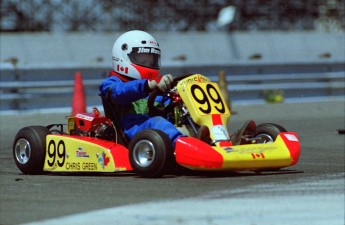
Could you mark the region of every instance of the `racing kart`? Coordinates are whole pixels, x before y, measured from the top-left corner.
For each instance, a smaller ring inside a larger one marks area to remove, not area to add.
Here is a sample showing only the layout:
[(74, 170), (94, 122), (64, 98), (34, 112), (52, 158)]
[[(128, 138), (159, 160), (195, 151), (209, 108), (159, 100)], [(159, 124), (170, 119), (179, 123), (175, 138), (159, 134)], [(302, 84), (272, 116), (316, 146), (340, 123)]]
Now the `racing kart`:
[[(101, 115), (97, 108), (94, 108), (92, 113), (79, 113), (67, 119), (67, 124), (53, 124), (46, 126), (31, 126), (22, 128), (16, 135), (13, 145), (13, 154), (16, 165), (25, 174), (40, 174), (48, 172), (66, 173), (71, 172), (106, 172), (133, 171), (140, 176), (149, 178), (160, 177), (179, 166), (193, 170), (212, 171), (236, 171), (247, 170), (251, 171), (274, 170), (294, 165), (298, 162), (300, 154), (300, 143), (296, 132), (287, 132), (282, 126), (271, 123), (264, 123), (256, 125), (254, 121), (249, 120), (233, 134), (229, 135), (227, 127), (230, 117), (230, 111), (217, 84), (200, 74), (192, 74), (175, 77), (173, 87), (165, 93), (154, 91), (149, 95), (148, 106), (151, 115), (163, 116), (172, 123), (184, 134), (173, 144), (165, 133), (159, 130), (148, 129), (137, 133), (132, 140), (128, 140), (121, 127), (117, 109), (105, 96), (101, 96), (105, 115)], [(157, 95), (170, 100), (168, 104), (155, 104)]]

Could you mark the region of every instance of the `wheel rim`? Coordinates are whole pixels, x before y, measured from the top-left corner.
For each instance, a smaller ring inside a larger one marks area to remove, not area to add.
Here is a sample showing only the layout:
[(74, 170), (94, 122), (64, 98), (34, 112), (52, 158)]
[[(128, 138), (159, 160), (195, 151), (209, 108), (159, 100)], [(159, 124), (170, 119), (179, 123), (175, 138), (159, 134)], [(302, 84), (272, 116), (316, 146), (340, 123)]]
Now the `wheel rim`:
[(270, 143), (274, 142), (273, 137), (267, 134), (260, 134), (255, 137), (260, 140), (258, 143)]
[(146, 140), (142, 140), (135, 144), (133, 151), (134, 153), (134, 159), (137, 165), (141, 166), (142, 167), (147, 167), (151, 165), (155, 157), (155, 148), (151, 141)]
[(15, 149), (15, 155), (17, 162), (21, 163), (19, 164), (24, 164), (28, 163), (28, 162), (30, 158), (31, 152), (31, 147), (29, 142), (25, 139), (20, 139), (16, 142)]

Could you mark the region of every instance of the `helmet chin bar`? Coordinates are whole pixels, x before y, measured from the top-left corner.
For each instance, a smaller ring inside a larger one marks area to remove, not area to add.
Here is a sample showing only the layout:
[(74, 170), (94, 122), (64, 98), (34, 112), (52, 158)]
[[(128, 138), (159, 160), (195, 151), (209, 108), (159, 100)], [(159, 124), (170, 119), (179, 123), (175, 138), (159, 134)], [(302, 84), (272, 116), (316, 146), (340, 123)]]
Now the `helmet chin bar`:
[(158, 69), (147, 68), (147, 67), (137, 65), (133, 64), (131, 65), (137, 70), (141, 77), (141, 79), (155, 80), (160, 73), (160, 70)]

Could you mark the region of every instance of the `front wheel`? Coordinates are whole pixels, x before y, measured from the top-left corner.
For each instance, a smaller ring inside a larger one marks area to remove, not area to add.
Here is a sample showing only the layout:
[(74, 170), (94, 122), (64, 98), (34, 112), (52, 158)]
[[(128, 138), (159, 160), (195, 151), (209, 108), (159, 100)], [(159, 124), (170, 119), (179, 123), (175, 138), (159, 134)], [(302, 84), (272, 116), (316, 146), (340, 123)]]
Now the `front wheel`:
[(129, 157), (131, 165), (135, 172), (142, 177), (149, 178), (154, 178), (161, 177), (166, 172), (174, 165), (174, 161), (172, 145), (171, 141), (168, 136), (164, 132), (157, 130), (143, 130), (134, 136), (129, 145)]
[(275, 141), (278, 135), (282, 132), (286, 132), (286, 129), (283, 127), (277, 124), (271, 123), (265, 123), (257, 125), (255, 135), (255, 139), (257, 139), (257, 142), (255, 143), (270, 143)]
[(13, 156), (16, 164), (19, 169), (25, 174), (43, 174), (43, 168), (45, 156), (46, 144), (46, 137), (50, 132), (47, 127), (41, 126), (28, 126), (30, 127), (25, 127), (20, 130), (17, 134), (14, 141), (13, 146)]

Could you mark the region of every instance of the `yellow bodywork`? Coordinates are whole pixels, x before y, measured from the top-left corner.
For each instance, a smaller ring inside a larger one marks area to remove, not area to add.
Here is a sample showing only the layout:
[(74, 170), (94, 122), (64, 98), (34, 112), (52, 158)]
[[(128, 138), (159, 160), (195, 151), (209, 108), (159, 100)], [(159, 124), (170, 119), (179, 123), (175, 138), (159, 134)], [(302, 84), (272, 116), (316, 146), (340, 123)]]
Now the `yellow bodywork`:
[(232, 145), (227, 129), (227, 125), (230, 118), (230, 111), (225, 101), (217, 84), (200, 74), (195, 74), (180, 81), (177, 85), (177, 90), (193, 120), (199, 126), (205, 126), (209, 129), (212, 146), (196, 138), (181, 138), (177, 142), (175, 152), (177, 162), (183, 166), (191, 169), (204, 170), (249, 170), (272, 169), (286, 167), (295, 164), (298, 160), (300, 152), (300, 147), (297, 135), (293, 132), (283, 132), (278, 135), (275, 141), (270, 143), (237, 145)]
[(113, 157), (109, 150), (103, 146), (91, 142), (95, 138), (85, 139), (81, 139), (65, 135), (48, 135), (46, 142), (46, 156), (44, 164), (44, 171), (65, 172), (112, 172), (117, 171), (120, 169), (115, 167)]

